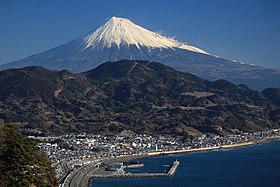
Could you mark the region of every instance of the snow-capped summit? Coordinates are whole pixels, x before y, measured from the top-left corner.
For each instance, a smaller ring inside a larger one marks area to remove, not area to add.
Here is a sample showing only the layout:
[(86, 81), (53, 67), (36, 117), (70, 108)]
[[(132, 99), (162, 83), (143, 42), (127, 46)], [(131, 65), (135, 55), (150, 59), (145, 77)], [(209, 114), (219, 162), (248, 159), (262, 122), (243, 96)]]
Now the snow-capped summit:
[(139, 60), (146, 60), (160, 62), (180, 71), (192, 73), (201, 77), (209, 80), (226, 79), (238, 83), (246, 84), (256, 89), (263, 89), (267, 87), (280, 87), (280, 78), (280, 72), (273, 69), (269, 69), (257, 66), (253, 66), (246, 64), (239, 63), (210, 54), (203, 50), (183, 42), (163, 36), (140, 26), (125, 18), (112, 17), (108, 20), (95, 31), (89, 34), (75, 39), (67, 43), (44, 52), (19, 60), (6, 64), (0, 65), (0, 70), (30, 66), (41, 66), (55, 70), (60, 70), (65, 69), (74, 72), (81, 72), (90, 70), (105, 62), (111, 61), (112, 62), (124, 59)]
[(112, 18), (108, 20), (105, 24), (100, 27), (93, 33), (85, 37), (86, 43), (86, 48), (99, 48), (103, 49), (105, 47), (109, 48), (115, 45), (119, 48), (122, 44), (126, 46), (135, 45), (139, 50), (141, 46), (142, 47), (157, 48), (168, 48), (172, 49), (179, 48), (201, 53), (210, 54), (203, 50), (193, 46), (178, 41), (172, 38), (169, 38), (148, 30), (140, 26), (125, 18), (112, 17)]

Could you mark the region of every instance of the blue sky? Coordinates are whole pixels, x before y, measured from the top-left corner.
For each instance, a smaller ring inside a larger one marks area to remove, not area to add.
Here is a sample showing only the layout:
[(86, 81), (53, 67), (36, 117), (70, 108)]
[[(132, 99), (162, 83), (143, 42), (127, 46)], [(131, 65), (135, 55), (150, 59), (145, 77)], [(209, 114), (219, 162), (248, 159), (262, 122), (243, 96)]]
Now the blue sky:
[(75, 0), (0, 0), (0, 64), (6, 63), (32, 55), (49, 49), (69, 41), (101, 25), (108, 18), (115, 16), (127, 18), (140, 25), (153, 31), (161, 32), (163, 34), (194, 45), (220, 57), (237, 60), (250, 64), (255, 64), (267, 67), (280, 67), (280, 1), (276, 0), (118, 0)]

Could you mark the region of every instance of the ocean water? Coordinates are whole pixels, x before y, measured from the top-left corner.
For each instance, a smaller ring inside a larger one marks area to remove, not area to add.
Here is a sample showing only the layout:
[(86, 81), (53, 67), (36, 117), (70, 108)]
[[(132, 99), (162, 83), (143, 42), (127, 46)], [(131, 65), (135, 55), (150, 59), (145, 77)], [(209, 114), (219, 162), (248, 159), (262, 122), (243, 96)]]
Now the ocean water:
[(146, 166), (140, 169), (132, 169), (128, 172), (161, 172), (166, 169), (165, 164), (171, 164), (176, 158), (181, 162), (174, 176), (173, 177), (153, 178), (132, 178), (110, 179), (95, 179), (91, 187), (265, 187), (280, 187), (280, 141), (274, 141), (264, 144), (228, 150), (219, 150), (208, 152), (193, 153), (189, 154), (173, 155), (140, 159)]

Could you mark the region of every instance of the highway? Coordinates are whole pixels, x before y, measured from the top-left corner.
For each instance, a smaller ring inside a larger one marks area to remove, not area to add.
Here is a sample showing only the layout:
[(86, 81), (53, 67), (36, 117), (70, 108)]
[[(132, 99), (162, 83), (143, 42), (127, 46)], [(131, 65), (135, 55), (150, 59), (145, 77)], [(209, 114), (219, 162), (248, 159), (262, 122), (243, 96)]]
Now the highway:
[(88, 183), (90, 178), (89, 178), (88, 174), (93, 171), (99, 168), (96, 166), (100, 164), (100, 161), (95, 161), (95, 162), (87, 164), (70, 173), (66, 178), (63, 184), (61, 184), (61, 187), (88, 187)]
[(61, 178), (60, 176), (59, 182), (60, 184), (63, 183), (67, 176), (69, 175), (70, 171), (70, 170), (66, 162), (67, 161), (64, 161), (60, 163), (62, 169), (64, 174)]

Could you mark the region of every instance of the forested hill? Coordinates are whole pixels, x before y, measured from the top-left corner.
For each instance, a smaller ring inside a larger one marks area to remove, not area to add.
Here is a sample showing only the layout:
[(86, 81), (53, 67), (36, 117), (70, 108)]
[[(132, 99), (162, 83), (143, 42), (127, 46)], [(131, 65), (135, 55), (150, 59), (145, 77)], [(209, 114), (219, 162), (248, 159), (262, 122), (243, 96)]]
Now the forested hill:
[(65, 71), (54, 71), (39, 67), (30, 67), (19, 69), (12, 69), (0, 72), (0, 120), (19, 125), (23, 128), (38, 130), (48, 135), (56, 135), (70, 133), (93, 133), (98, 134), (102, 133), (111, 134), (120, 133), (126, 130), (154, 135), (158, 134), (188, 137), (198, 136), (203, 133), (225, 134), (235, 132), (235, 129), (250, 132), (279, 128), (280, 124), (279, 89), (275, 88), (270, 88), (260, 92), (254, 90), (244, 85), (237, 85), (225, 80), (208, 81), (194, 75), (177, 71), (160, 63), (145, 61), (123, 60), (116, 62), (107, 62), (92, 70), (80, 74), (76, 74)]
[(0, 187), (12, 187), (16, 186), (25, 187), (48, 187), (57, 186), (57, 182), (54, 169), (51, 167), (51, 163), (45, 156), (37, 146), (35, 140), (22, 136), (16, 129), (8, 125), (1, 123), (0, 126)]

